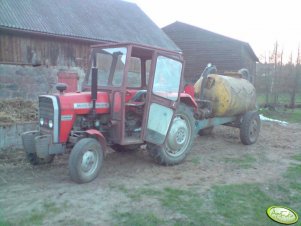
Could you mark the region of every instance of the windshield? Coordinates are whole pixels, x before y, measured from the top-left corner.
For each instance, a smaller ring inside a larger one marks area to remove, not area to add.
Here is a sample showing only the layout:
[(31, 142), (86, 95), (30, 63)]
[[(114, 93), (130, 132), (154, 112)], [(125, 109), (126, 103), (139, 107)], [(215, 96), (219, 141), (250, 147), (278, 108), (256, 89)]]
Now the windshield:
[[(113, 86), (120, 87), (122, 84), (123, 80), (123, 76), (125, 64), (127, 49), (125, 48), (104, 48), (106, 49), (102, 49), (95, 53), (94, 64), (94, 66), (98, 68), (98, 86)], [(91, 83), (91, 72), (90, 70), (89, 83), (90, 85)]]

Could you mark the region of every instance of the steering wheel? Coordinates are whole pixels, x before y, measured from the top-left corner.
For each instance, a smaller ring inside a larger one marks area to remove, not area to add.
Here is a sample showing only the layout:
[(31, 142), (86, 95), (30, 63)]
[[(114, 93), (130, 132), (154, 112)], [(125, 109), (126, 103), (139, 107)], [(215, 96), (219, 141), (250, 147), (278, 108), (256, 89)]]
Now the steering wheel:
[(147, 90), (139, 90), (130, 100), (129, 102), (141, 102), (145, 103), (146, 96)]

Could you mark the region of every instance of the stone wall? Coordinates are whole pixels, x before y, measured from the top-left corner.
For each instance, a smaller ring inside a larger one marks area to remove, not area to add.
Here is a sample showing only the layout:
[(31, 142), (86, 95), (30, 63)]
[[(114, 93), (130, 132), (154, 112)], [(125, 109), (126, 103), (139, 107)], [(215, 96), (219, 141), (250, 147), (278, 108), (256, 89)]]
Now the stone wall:
[(37, 128), (37, 122), (26, 122), (28, 123), (24, 123), (0, 124), (0, 151), (3, 151), (9, 149), (18, 149), (22, 148), (22, 140), (21, 135), (22, 133), (27, 131), (36, 130)]
[(58, 80), (57, 74), (62, 71), (66, 71), (78, 74), (79, 79), (78, 84), (78, 90), (81, 90), (81, 85), (85, 75), (83, 68), (77, 67), (51, 66), (52, 67), (42, 66), (36, 67), (28, 66), (10, 65), (4, 64), (0, 64), (0, 99), (17, 98), (23, 98), (29, 100), (37, 100), (38, 95), (45, 94), (49, 94), (55, 92), (55, 86)]

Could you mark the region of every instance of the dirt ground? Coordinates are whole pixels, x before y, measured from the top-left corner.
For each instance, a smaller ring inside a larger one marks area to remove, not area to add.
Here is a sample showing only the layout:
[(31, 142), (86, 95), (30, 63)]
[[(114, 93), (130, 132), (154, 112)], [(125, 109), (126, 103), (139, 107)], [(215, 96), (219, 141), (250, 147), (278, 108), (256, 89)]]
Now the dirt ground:
[[(285, 125), (273, 122), (263, 122), (258, 142), (254, 145), (246, 146), (240, 143), (238, 129), (226, 127), (216, 127), (211, 135), (196, 138), (192, 151), (182, 164), (169, 167), (162, 166), (155, 164), (143, 148), (134, 152), (119, 153), (112, 151), (106, 155), (100, 175), (91, 183), (79, 185), (72, 182), (68, 175), (68, 155), (58, 156), (51, 165), (47, 165), (32, 167), (25, 161), (23, 153), (15, 152), (0, 155), (0, 207), (4, 219), (14, 223), (19, 219), (25, 218), (35, 211), (45, 208), (45, 203), (58, 207), (58, 211), (49, 211), (49, 215), (43, 221), (43, 225), (69, 225), (65, 222), (83, 222), (88, 225), (114, 225), (114, 212), (130, 211), (134, 205), (126, 193), (132, 190), (149, 187), (160, 190), (167, 187), (178, 188), (195, 188), (201, 193), (207, 191), (214, 185), (256, 182), (277, 181), (286, 170), (289, 164), (293, 161), (291, 157), (301, 151), (301, 124), (289, 124)], [(150, 198), (144, 200), (142, 208), (152, 209), (156, 213), (159, 205), (156, 201)]]

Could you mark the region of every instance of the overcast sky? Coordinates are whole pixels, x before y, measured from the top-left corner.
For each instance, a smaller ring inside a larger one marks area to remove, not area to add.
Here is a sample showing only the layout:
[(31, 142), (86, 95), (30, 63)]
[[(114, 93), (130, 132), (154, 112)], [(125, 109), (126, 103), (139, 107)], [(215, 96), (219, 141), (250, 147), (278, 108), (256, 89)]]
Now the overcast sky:
[(205, 0), (128, 0), (137, 4), (159, 27), (163, 27), (173, 22), (178, 21), (186, 23), (211, 31), (230, 37), (247, 42), (251, 45), (257, 56), (262, 60), (264, 55), (268, 55), (273, 49), (276, 39), (287, 58), (293, 50), (295, 58), (297, 51), (299, 45), (301, 45), (301, 0)]

